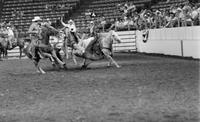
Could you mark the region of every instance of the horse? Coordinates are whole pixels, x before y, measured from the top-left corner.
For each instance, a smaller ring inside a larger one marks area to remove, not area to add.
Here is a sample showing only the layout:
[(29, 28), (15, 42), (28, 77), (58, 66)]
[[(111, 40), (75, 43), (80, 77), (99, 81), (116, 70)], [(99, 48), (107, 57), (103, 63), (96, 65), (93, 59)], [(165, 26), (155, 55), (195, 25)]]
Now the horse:
[[(118, 68), (122, 67), (121, 66), (117, 64), (117, 63), (112, 57), (113, 52), (112, 51), (112, 45), (114, 42), (115, 40), (117, 43), (121, 43), (121, 41), (116, 32), (112, 30), (107, 33), (106, 35), (100, 34), (97, 35), (97, 39), (93, 45), (91, 49), (90, 47), (89, 50), (85, 50), (88, 46), (91, 41), (91, 39), (80, 39), (80, 41), (78, 42), (74, 40), (76, 40), (74, 35), (73, 32), (69, 31), (71, 30), (67, 28), (65, 29), (64, 30), (66, 35), (66, 39), (64, 40), (64, 44), (70, 47), (74, 50), (73, 53), (75, 55), (84, 59), (83, 63), (82, 68), (87, 68), (87, 67), (90, 63), (86, 61), (97, 61), (105, 58), (108, 59), (109, 63), (109, 67), (112, 63)], [(65, 53), (67, 53), (66, 51)]]
[(5, 40), (4, 39), (1, 35), (0, 37), (0, 59), (2, 62), (2, 57), (5, 58), (5, 51), (1, 42)]
[(8, 46), (10, 45), (8, 40), (8, 36), (6, 35), (2, 35), (4, 36), (0, 37), (0, 49), (3, 54), (4, 54), (3, 57), (6, 58), (7, 58), (8, 54), (8, 50), (11, 50), (18, 46), (19, 48), (20, 55), (19, 57), (21, 60), (24, 44), (24, 39), (21, 37), (19, 37), (19, 33), (16, 29), (12, 31), (14, 31), (14, 38), (13, 38), (14, 40), (12, 42), (12, 47)]
[[(40, 74), (45, 74), (46, 72), (40, 67), (39, 62), (41, 59), (45, 58), (49, 58), (52, 63), (53, 66), (58, 65), (62, 68), (65, 68), (65, 64), (62, 60), (62, 58), (59, 52), (60, 52), (60, 49), (56, 48), (56, 45), (58, 44), (51, 45), (49, 41), (50, 36), (55, 34), (59, 36), (59, 31), (53, 28), (49, 28), (48, 26), (42, 25), (41, 28), (41, 39), (37, 40), (39, 41), (39, 43), (38, 45), (34, 45), (34, 44), (30, 42), (33, 40), (29, 39), (26, 39), (25, 42), (24, 50), (23, 51), (27, 56), (29, 58), (32, 60), (37, 70), (37, 72), (42, 73)], [(31, 48), (32, 48), (35, 47), (35, 52), (31, 52)], [(35, 53), (35, 57), (37, 57), (33, 59), (32, 53)]]

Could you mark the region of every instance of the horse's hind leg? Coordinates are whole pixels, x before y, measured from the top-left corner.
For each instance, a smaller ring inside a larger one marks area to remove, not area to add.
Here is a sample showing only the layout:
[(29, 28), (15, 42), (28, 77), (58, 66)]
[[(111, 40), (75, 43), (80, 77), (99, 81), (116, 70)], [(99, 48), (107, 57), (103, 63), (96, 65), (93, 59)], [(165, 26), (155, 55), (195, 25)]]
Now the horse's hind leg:
[(6, 48), (4, 51), (4, 58), (7, 59), (8, 59), (8, 50)]
[(73, 61), (75, 65), (78, 65), (75, 54), (74, 55), (74, 50), (72, 50), (72, 53), (71, 53)]
[(60, 60), (57, 56), (55, 50), (53, 50), (52, 53), (52, 55), (59, 64), (63, 67), (65, 66), (65, 63)]
[(80, 68), (85, 69), (86, 69), (90, 63), (89, 60), (88, 60), (84, 58), (82, 67)]
[(0, 61), (2, 61), (2, 51), (0, 49)]
[(46, 73), (39, 65), (39, 61), (35, 61), (34, 59), (34, 64), (37, 69), (37, 73), (38, 72), (42, 74), (45, 74)]
[(51, 54), (46, 53), (42, 52), (41, 55), (44, 57), (48, 57), (50, 60), (53, 66), (55, 65), (55, 61)]
[(122, 66), (118, 65), (118, 63), (111, 57), (110, 52), (110, 51), (106, 49), (102, 49), (102, 51), (105, 56), (109, 61), (110, 66), (112, 62), (117, 68), (119, 68)]

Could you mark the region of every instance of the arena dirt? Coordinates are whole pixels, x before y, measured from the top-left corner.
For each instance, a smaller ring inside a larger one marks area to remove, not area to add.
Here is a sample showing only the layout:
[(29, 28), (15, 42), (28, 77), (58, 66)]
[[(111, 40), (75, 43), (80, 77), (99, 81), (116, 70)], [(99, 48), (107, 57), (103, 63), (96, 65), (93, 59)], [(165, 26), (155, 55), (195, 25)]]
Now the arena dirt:
[(0, 122), (198, 122), (199, 111), (198, 107), (199, 103), (199, 61), (173, 58), (169, 57), (148, 56), (141, 54), (129, 54), (124, 53), (120, 54), (115, 54), (115, 58), (123, 68), (118, 69), (114, 67), (106, 67), (107, 64), (105, 60), (92, 63), (89, 69), (85, 70), (80, 69), (79, 66), (74, 66), (70, 59), (67, 64), (68, 66), (68, 70), (63, 70), (53, 69), (49, 61), (45, 60), (41, 62), (41, 66), (47, 71), (47, 74), (41, 75), (35, 72), (34, 66), (30, 60), (8, 60), (0, 62)]

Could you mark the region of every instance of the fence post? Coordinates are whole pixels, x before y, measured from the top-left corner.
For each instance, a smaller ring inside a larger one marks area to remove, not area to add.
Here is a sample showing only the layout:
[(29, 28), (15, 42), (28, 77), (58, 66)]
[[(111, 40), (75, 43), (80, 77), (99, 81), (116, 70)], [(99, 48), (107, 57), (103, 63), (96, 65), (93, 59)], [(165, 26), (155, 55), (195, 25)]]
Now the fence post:
[(180, 19), (178, 19), (178, 27), (180, 27)]
[(130, 24), (128, 22), (128, 31), (130, 31)]
[(103, 32), (105, 32), (105, 25), (103, 23)]
[(183, 42), (183, 40), (181, 40), (181, 54), (182, 58), (184, 55)]

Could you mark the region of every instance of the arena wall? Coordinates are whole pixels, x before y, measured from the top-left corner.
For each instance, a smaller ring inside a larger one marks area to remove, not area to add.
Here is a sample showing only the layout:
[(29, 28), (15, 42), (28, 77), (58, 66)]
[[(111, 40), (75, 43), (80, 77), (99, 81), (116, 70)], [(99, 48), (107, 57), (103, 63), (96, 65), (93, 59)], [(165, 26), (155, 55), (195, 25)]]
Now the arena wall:
[(173, 28), (169, 28), (157, 29), (149, 30), (148, 38), (146, 42), (144, 40), (143, 34), (145, 34), (141, 31), (136, 31), (137, 39), (136, 40), (137, 50), (138, 52), (147, 53), (154, 53), (159, 54), (172, 55), (179, 56), (196, 58), (200, 59), (200, 36), (199, 31), (200, 33), (200, 27), (198, 26), (194, 27), (187, 27)]

